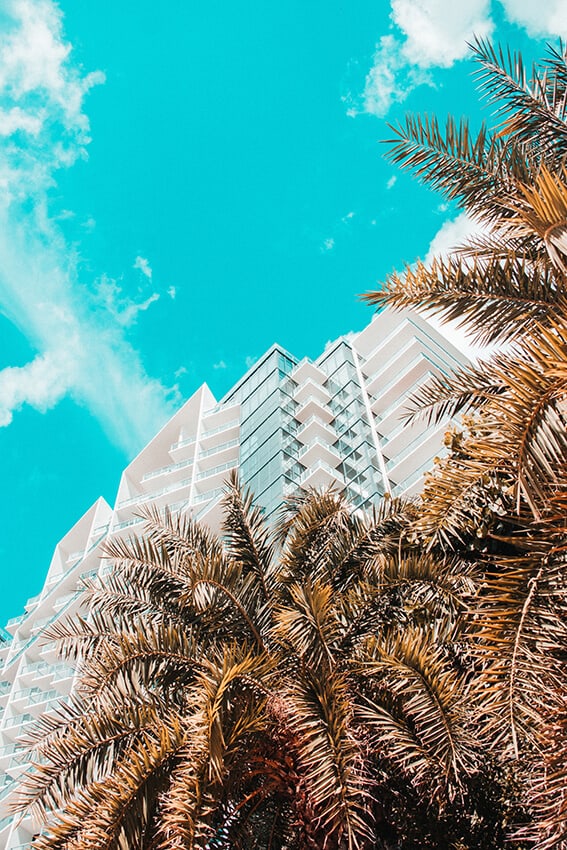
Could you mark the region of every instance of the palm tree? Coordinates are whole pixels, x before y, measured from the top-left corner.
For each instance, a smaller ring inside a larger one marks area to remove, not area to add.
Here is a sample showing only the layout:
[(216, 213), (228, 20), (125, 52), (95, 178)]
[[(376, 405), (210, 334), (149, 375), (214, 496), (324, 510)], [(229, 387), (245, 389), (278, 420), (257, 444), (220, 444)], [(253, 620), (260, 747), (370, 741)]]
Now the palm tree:
[(35, 765), (22, 783), (20, 807), (40, 813), (46, 827), (33, 844), (41, 850), (120, 848), (329, 848), (413, 847), (418, 839), (429, 847), (499, 847), (501, 810), (489, 797), (497, 787), (475, 738), (466, 696), (469, 676), (460, 632), (477, 586), (476, 568), (459, 557), (425, 554), (405, 537), (412, 506), (392, 501), (371, 517), (360, 518), (336, 492), (308, 493), (290, 500), (276, 529), (267, 529), (260, 513), (234, 476), (227, 485), (222, 542), (189, 519), (148, 511), (146, 536), (109, 542), (106, 553), (113, 565), (109, 575), (88, 585), (96, 612), (86, 621), (53, 628), (51, 636), (80, 663), (81, 681), (70, 707), (40, 721), (32, 739)]
[(410, 118), (396, 130), (389, 156), (442, 193), (482, 226), (483, 235), (471, 238), (447, 259), (440, 258), (392, 276), (381, 291), (368, 294), (369, 303), (422, 309), (461, 323), (479, 343), (498, 343), (497, 353), (452, 377), (435, 380), (414, 399), (413, 414), (436, 418), (445, 413), (467, 413), (462, 429), (448, 436), (451, 452), (428, 477), (413, 533), (432, 551), (473, 551), (483, 564), (485, 578), (469, 633), (479, 672), (471, 692), (491, 750), (524, 765), (534, 789), (529, 798), (537, 814), (535, 835), (540, 847), (565, 847), (566, 809), (556, 790), (567, 782), (566, 761), (546, 758), (544, 742), (553, 739), (565, 747), (564, 705), (567, 694), (564, 660), (566, 640), (565, 496), (567, 487), (567, 57), (550, 47), (547, 59), (528, 74), (520, 56), (512, 56), (481, 41), (474, 48), (481, 92), (497, 107), (498, 125), (490, 132), (483, 126), (475, 136), (467, 121), (448, 120), (444, 133), (435, 118)]

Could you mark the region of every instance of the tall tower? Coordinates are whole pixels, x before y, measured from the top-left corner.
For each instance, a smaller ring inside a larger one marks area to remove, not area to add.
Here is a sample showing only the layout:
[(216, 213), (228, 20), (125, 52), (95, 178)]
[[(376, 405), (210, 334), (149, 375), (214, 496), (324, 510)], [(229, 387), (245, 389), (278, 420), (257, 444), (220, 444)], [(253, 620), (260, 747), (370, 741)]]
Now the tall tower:
[(399, 419), (409, 397), (433, 375), (449, 374), (466, 363), (466, 358), (429, 324), (415, 314), (383, 311), (360, 333), (338, 338), (315, 361), (299, 360), (274, 344), (218, 403), (206, 384), (199, 388), (123, 472), (113, 508), (100, 498), (57, 544), (42, 591), (26, 603), (25, 612), (9, 621), (6, 632), (0, 634), (0, 848), (23, 850), (39, 827), (28, 817), (18, 823), (8, 811), (18, 777), (26, 768), (28, 758), (17, 742), (37, 717), (65, 701), (73, 688), (74, 670), (43, 637), (46, 628), (61, 618), (87, 614), (81, 591), (82, 580), (104, 570), (99, 548), (104, 540), (144, 530), (137, 511), (142, 504), (189, 514), (215, 529), (219, 527), (223, 484), (230, 469), (238, 467), (242, 481), (252, 489), (268, 520), (274, 517), (285, 497), (300, 488), (334, 485), (344, 491), (353, 505), (364, 510), (378, 503), (386, 493), (411, 496), (420, 490), (424, 472), (432, 466), (433, 457), (442, 451), (447, 421), (432, 426), (416, 420), (407, 426)]

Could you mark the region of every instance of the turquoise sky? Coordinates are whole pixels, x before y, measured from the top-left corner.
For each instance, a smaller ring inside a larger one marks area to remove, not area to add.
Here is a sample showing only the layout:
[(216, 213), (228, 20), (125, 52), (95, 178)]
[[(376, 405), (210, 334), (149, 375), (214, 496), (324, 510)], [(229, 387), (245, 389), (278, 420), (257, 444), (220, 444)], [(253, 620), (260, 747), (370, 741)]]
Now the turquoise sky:
[(108, 1), (0, 0), (0, 448), (3, 470), (0, 558), (3, 580), (0, 622), (20, 612), (26, 599), (40, 590), (55, 543), (100, 494), (113, 501), (122, 468), (176, 407), (205, 380), (218, 398), (274, 340), (299, 356), (316, 356), (331, 338), (362, 327), (372, 315), (356, 298), (405, 262), (459, 240), (468, 226), (453, 209), (383, 160), (387, 125), (410, 111), (480, 115), (465, 45), (474, 33), (493, 36), (535, 56), (543, 54), (545, 40), (567, 35), (564, 2), (524, 0), (380, 0), (352, 2), (291, 0), (284, 4), (230, 0)]

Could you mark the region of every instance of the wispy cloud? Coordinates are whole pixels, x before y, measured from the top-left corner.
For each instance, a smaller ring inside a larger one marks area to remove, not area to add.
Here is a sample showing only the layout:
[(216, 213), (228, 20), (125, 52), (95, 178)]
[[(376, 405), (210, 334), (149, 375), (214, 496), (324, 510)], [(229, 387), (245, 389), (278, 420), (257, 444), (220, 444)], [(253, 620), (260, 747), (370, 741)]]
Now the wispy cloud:
[(337, 242), (351, 231), (356, 217), (356, 211), (350, 210), (335, 221), (329, 229), (331, 231), (330, 235), (323, 239), (322, 243), (318, 246), (321, 253), (326, 253), (331, 252), (335, 249)]
[(508, 20), (526, 29), (532, 37), (558, 36), (567, 40), (567, 6), (564, 0), (546, 0), (540, 3), (536, 3), (532, 0), (501, 0)]
[(95, 284), (96, 300), (104, 309), (119, 325), (126, 328), (133, 325), (141, 312), (145, 312), (152, 304), (160, 298), (159, 293), (153, 292), (145, 297), (136, 299), (124, 291), (123, 287), (115, 280), (104, 274)]
[(448, 220), (444, 222), (431, 241), (424, 261), (427, 265), (432, 261), (434, 257), (445, 257), (463, 245), (466, 241), (472, 237), (481, 235), (486, 232), (486, 228), (474, 220), (463, 211), (453, 219)]
[(213, 369), (216, 370), (223, 370), (227, 368), (227, 365), (225, 361), (221, 359), (217, 362), (213, 364)]
[(567, 5), (564, 0), (547, 0), (539, 4), (529, 0), (468, 0), (391, 0), (390, 31), (381, 35), (377, 42), (372, 66), (367, 74), (363, 95), (356, 101), (351, 94), (345, 99), (348, 104), (347, 115), (354, 116), (363, 112), (384, 116), (395, 103), (403, 102), (418, 85), (434, 85), (433, 69), (449, 68), (457, 61), (469, 55), (468, 45), (475, 37), (484, 38), (492, 36), (494, 28), (492, 13), (497, 6), (501, 8), (508, 21), (522, 27), (533, 37), (556, 37), (567, 38)]
[(133, 268), (140, 270), (143, 275), (151, 282), (153, 273), (151, 268), (147, 259), (141, 256), (137, 256), (134, 263)]
[(386, 188), (389, 190), (393, 188), (397, 181), (397, 177), (396, 175), (392, 175), (388, 180), (386, 184)]
[[(386, 114), (394, 102), (402, 102), (417, 85), (433, 83), (429, 71), (433, 68), (447, 68), (468, 54), (467, 44), (474, 36), (485, 37), (492, 33), (493, 25), (490, 14), (490, 0), (469, 0), (465, 3), (459, 3), (454, 0), (391, 0), (391, 19), (393, 32), (382, 36), (377, 44), (373, 65), (367, 76), (360, 110), (381, 116)], [(356, 110), (351, 110), (351, 114), (356, 114)]]
[(57, 170), (71, 165), (79, 158), (85, 158), (89, 137), (89, 121), (84, 109), (84, 98), (92, 86), (103, 81), (102, 73), (84, 75), (72, 63), (70, 46), (64, 41), (60, 11), (52, 0), (12, 0), (7, 5), (0, 40), (0, 133), (5, 137), (0, 150), (0, 309), (21, 330), (38, 353), (34, 360), (22, 367), (9, 367), (0, 371), (0, 425), (9, 425), (15, 412), (26, 404), (43, 412), (68, 394), (98, 418), (111, 438), (129, 453), (136, 451), (164, 420), (171, 408), (168, 389), (145, 373), (139, 355), (127, 340), (126, 329), (158, 296), (154, 293), (133, 300), (116, 282), (104, 277), (94, 284), (83, 277), (73, 248), (66, 242), (55, 217), (49, 216), (48, 189), (54, 184)]

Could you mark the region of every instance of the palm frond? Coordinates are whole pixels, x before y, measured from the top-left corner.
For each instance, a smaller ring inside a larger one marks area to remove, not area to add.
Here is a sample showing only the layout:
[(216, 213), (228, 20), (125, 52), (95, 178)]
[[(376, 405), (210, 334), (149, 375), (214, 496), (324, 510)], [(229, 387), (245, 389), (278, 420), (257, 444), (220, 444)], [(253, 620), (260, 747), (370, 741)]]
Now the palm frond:
[(332, 665), (334, 653), (340, 633), (339, 623), (333, 601), (333, 588), (328, 584), (306, 582), (302, 584), (295, 583), (289, 587), (290, 604), (279, 609), (276, 615), (276, 623), (272, 633), (287, 646), (291, 647), (293, 652), (313, 669), (324, 671)]
[(149, 825), (149, 819), (153, 812), (146, 794), (147, 785), (157, 781), (158, 785), (164, 769), (184, 740), (185, 730), (170, 717), (167, 723), (163, 723), (157, 733), (148, 733), (127, 751), (126, 755), (115, 765), (113, 773), (102, 781), (90, 782), (66, 807), (64, 812), (56, 814), (50, 822), (45, 832), (35, 840), (35, 845), (41, 850), (55, 850), (55, 848), (80, 846), (86, 850), (119, 850), (126, 840), (134, 840), (140, 846)]
[(267, 584), (272, 563), (274, 549), (270, 532), (263, 519), (261, 508), (253, 506), (253, 499), (250, 491), (241, 489), (237, 473), (233, 471), (226, 484), (226, 494), (223, 502), (224, 512), (223, 528), (225, 533), (225, 543), (229, 556), (240, 564), (244, 572), (252, 571), (261, 583), (265, 599), (270, 596)]
[(542, 714), (545, 710), (545, 693), (552, 682), (567, 638), (565, 623), (565, 582), (563, 561), (556, 562), (547, 552), (535, 551), (528, 555), (499, 558), (484, 579), (482, 594), (478, 598), (474, 614), (473, 649), (479, 660), (478, 674), (475, 678), (472, 694), (478, 702), (483, 732), (494, 746), (510, 751), (516, 759), (526, 741), (534, 743), (542, 726)]
[(534, 64), (529, 75), (520, 53), (513, 54), (484, 40), (477, 39), (473, 47), (474, 55), (480, 65), (476, 75), (481, 91), (490, 103), (496, 105), (498, 115), (503, 119), (498, 135), (510, 138), (533, 149), (534, 154), (560, 164), (567, 153), (567, 129), (566, 125), (567, 109), (567, 67), (564, 53), (549, 46), (547, 60), (540, 66)]
[[(458, 789), (464, 776), (476, 767), (476, 757), (473, 742), (467, 730), (464, 681), (462, 676), (451, 664), (443, 648), (435, 639), (435, 632), (421, 629), (408, 629), (402, 634), (390, 635), (387, 640), (369, 639), (366, 646), (366, 654), (361, 673), (368, 680), (373, 699), (364, 705), (365, 722), (371, 722), (377, 736), (375, 746), (381, 750), (386, 758), (391, 757), (419, 783), (427, 776), (438, 784), (439, 790), (450, 796)], [(384, 704), (380, 703), (381, 694), (385, 695)]]
[(474, 215), (478, 213), (486, 221), (496, 220), (503, 214), (497, 199), (513, 194), (516, 181), (529, 182), (532, 170), (525, 156), (513, 143), (489, 134), (484, 124), (474, 137), (467, 120), (463, 119), (458, 123), (449, 116), (443, 132), (435, 116), (417, 116), (407, 115), (404, 123), (391, 127), (396, 137), (385, 141), (390, 147), (387, 158), (407, 170), (412, 170), (417, 177), (450, 200), (455, 200)]
[(467, 330), (475, 344), (483, 345), (505, 342), (520, 338), (531, 330), (534, 322), (548, 324), (555, 316), (559, 305), (566, 302), (567, 293), (564, 278), (548, 265), (531, 262), (513, 248), (501, 249), (499, 243), (473, 243), (469, 252), (467, 245), (461, 246), (459, 252), (445, 258), (436, 258), (429, 266), (419, 261), (414, 266), (406, 268), (403, 274), (394, 273), (387, 279), (383, 289), (368, 293), (363, 297), (369, 304), (386, 305), (397, 309), (412, 308), (434, 314), (442, 319), (453, 321)]
[(360, 744), (351, 730), (353, 705), (346, 681), (338, 672), (323, 677), (308, 674), (289, 683), (286, 698), (289, 708), (289, 721), (299, 762), (314, 809), (317, 831), (323, 838), (321, 845), (329, 843), (354, 849), (371, 836), (372, 824), (368, 822), (369, 813), (364, 801), (368, 780), (362, 769)]

